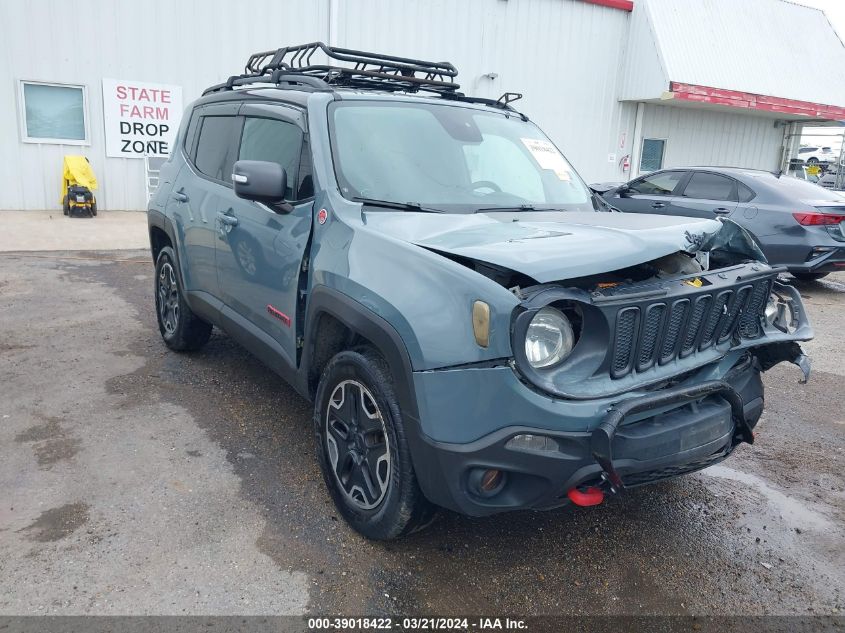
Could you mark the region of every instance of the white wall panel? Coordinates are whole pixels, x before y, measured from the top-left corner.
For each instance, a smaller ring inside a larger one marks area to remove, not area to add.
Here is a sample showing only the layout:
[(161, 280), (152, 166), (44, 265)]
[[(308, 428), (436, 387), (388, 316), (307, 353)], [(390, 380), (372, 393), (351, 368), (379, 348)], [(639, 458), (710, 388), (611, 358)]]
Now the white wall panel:
[[(289, 44), (326, 38), (328, 0), (303, 0), (232, 2), (228, 0), (148, 0), (144, 2), (101, 0), (40, 0), (14, 1), (0, 1), (0, 24), (4, 24), (0, 47), (0, 162), (4, 169), (4, 183), (0, 190), (0, 209), (59, 209), (62, 156), (66, 154), (88, 155), (100, 183), (98, 199), (103, 209), (139, 209), (145, 207), (144, 174), (142, 159), (105, 158), (101, 81), (103, 77), (182, 85), (185, 105), (199, 96), (204, 88), (241, 71), (249, 53)], [(17, 84), (19, 79), (81, 84), (87, 86), (90, 147), (20, 143)]]
[(775, 127), (773, 119), (745, 114), (646, 104), (643, 123), (643, 138), (668, 138), (664, 158), (664, 167), (698, 166), (735, 166), (771, 170), (778, 170), (784, 134), (783, 127)]
[(628, 38), (625, 48), (623, 65), (624, 69), (620, 85), (620, 100), (646, 100), (658, 97), (665, 91), (669, 90), (669, 78), (659, 50), (649, 12), (649, 6), (644, 2), (637, 2), (631, 15)]

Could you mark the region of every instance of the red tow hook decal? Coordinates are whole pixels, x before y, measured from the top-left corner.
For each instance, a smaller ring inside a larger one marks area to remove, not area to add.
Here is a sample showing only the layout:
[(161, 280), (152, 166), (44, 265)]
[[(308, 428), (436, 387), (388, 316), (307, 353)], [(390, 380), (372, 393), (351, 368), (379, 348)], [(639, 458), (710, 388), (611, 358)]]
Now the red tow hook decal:
[(604, 498), (604, 494), (602, 490), (592, 486), (583, 491), (573, 488), (567, 492), (567, 497), (576, 505), (584, 507), (598, 505), (602, 503)]

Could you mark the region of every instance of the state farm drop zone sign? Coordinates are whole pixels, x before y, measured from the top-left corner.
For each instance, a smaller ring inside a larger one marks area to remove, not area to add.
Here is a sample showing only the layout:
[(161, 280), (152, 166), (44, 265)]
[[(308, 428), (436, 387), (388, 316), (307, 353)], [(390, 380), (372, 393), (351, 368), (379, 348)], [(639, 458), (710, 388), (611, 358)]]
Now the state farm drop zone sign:
[(181, 86), (164, 84), (157, 84), (123, 80), (103, 79), (103, 97), (106, 155), (112, 157), (142, 158), (147, 156), (156, 157), (168, 157), (175, 139), (182, 113), (182, 95)]

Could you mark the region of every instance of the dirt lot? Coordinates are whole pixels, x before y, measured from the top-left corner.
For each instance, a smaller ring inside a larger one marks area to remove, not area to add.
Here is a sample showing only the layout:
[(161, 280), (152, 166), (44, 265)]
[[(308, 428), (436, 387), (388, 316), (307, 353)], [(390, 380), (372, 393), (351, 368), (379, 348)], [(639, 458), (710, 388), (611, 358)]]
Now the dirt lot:
[(476, 521), (444, 512), (432, 527), (401, 542), (376, 545), (356, 536), (338, 517), (324, 490), (314, 457), (309, 406), (264, 367), (219, 332), (199, 354), (179, 355), (167, 351), (159, 339), (152, 307), (152, 266), (145, 252), (0, 254), (0, 614), (500, 614), (838, 614), (845, 604), (845, 415), (843, 411), (845, 274), (801, 286), (818, 336), (807, 348), (815, 361), (811, 383), (800, 386), (798, 369), (782, 365), (766, 374), (767, 409), (754, 447), (742, 446), (729, 461), (698, 474), (627, 493), (597, 508), (514, 514)]

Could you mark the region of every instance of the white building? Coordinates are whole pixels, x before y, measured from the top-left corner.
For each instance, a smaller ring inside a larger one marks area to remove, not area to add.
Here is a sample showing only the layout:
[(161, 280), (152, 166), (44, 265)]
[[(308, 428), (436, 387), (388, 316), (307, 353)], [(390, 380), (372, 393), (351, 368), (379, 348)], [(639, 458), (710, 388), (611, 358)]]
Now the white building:
[(0, 191), (0, 209), (58, 209), (62, 158), (66, 153), (87, 155), (100, 181), (98, 196), (101, 209), (140, 209), (146, 206), (144, 143), (127, 148), (131, 157), (113, 157), (122, 130), (114, 119), (114, 90), (145, 83), (169, 93), (151, 106), (169, 108), (167, 125), (176, 124), (179, 88), (184, 106), (200, 95), (204, 88), (239, 72), (251, 52), (319, 40), (333, 45), (455, 63), (464, 93), (496, 98), (507, 91), (525, 94), (516, 105), (548, 133), (588, 182), (627, 179), (643, 170), (695, 164), (726, 165), (779, 169), (805, 122), (845, 121), (845, 49), (822, 12), (781, 0), (230, 0), (148, 0), (144, 2), (30, 0), (0, 3), (0, 21), (5, 27), (0, 43), (0, 160), (6, 176)]

